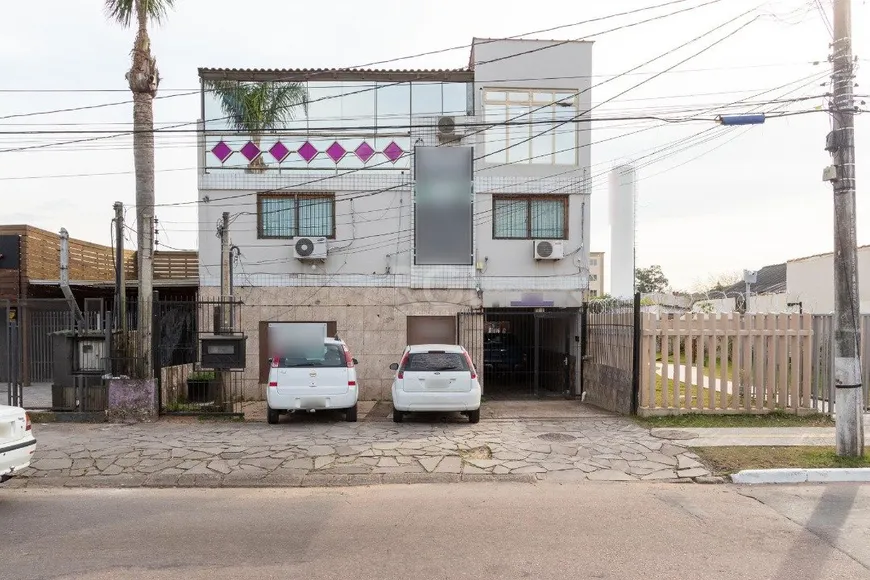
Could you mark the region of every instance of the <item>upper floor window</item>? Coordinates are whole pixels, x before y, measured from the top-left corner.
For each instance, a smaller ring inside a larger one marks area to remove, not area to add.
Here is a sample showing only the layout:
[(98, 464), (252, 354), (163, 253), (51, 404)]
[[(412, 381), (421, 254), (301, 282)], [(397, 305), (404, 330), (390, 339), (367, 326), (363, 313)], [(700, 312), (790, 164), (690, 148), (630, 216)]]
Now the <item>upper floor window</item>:
[(598, 275), (596, 274), (590, 274), (589, 276), (589, 280), (593, 282), (596, 282), (598, 279)]
[(575, 92), (531, 89), (485, 89), (483, 99), (485, 123), (496, 125), (486, 130), (485, 161), (492, 163), (518, 163), (552, 165), (578, 165), (578, 123), (572, 121), (580, 115), (579, 99)]
[(335, 199), (333, 194), (270, 194), (258, 194), (257, 204), (258, 224), (258, 238), (324, 237), (335, 238)]
[(568, 224), (567, 220), (569, 200), (568, 196), (549, 196), (539, 195), (525, 196), (506, 195), (493, 197), (493, 239), (568, 239)]
[(598, 264), (598, 259), (596, 258), (590, 258), (589, 262), (590, 266), (597, 266)]

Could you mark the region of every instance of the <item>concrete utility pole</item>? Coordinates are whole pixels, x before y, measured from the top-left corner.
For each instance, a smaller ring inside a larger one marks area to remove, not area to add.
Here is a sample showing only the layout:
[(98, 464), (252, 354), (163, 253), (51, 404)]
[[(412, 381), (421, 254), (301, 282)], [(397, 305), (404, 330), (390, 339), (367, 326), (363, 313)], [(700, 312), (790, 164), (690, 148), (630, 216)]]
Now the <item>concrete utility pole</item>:
[(115, 301), (116, 305), (115, 314), (117, 317), (117, 328), (126, 336), (127, 325), (126, 282), (124, 263), (124, 207), (122, 202), (115, 202), (113, 206), (115, 213), (114, 223), (115, 227), (116, 251), (115, 261), (116, 265), (116, 288)]
[(856, 202), (853, 77), (854, 65), (852, 49), (851, 0), (834, 0), (834, 36), (832, 61), (833, 67), (833, 94), (831, 112), (833, 119), (833, 131), (828, 135), (826, 148), (833, 156), (833, 168), (826, 169), (826, 179), (832, 180), (834, 197), (834, 268), (835, 302), (834, 326), (836, 449), (839, 456), (862, 456), (864, 451), (863, 412), (863, 390), (858, 345), (859, 294), (858, 289), (856, 224), (855, 206)]
[(221, 302), (220, 329), (221, 333), (228, 332), (231, 328), (232, 324), (230, 304), (232, 290), (231, 289), (231, 252), (229, 240), (229, 212), (223, 212), (221, 225), (219, 231), (221, 243)]

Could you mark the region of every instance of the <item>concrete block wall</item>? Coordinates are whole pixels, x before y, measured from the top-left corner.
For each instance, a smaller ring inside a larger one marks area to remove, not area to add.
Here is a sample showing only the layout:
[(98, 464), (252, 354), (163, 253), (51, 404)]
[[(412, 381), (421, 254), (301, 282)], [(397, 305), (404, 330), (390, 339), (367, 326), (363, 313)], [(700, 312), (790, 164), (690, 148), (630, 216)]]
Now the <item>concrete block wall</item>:
[[(335, 321), (338, 334), (348, 345), (353, 355), (359, 362), (357, 369), (361, 400), (388, 400), (394, 373), (388, 368), (391, 363), (398, 362), (406, 344), (407, 316), (452, 316), (480, 303), (474, 290), (451, 289), (447, 290), (425, 289), (356, 287), (352, 288), (332, 287), (313, 288), (285, 287), (245, 287), (236, 289), (235, 296), (243, 301), (242, 314), (242, 330), (247, 336), (247, 365), (243, 374), (245, 399), (260, 400), (265, 398), (265, 385), (259, 382), (260, 355), (259, 342), (260, 321), (280, 322)], [(200, 292), (201, 300), (218, 299), (219, 289), (212, 287), (201, 287)]]

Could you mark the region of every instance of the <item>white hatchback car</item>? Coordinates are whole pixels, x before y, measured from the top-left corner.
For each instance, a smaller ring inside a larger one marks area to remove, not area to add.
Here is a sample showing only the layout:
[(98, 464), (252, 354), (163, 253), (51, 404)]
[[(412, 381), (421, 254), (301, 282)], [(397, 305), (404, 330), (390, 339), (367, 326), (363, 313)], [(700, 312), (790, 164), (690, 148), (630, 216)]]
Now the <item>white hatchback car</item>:
[(36, 447), (36, 440), (32, 431), (31, 420), (23, 408), (0, 405), (0, 483), (4, 482), (29, 466)]
[(323, 349), (317, 352), (272, 358), (267, 391), (267, 419), (270, 424), (278, 423), (281, 414), (295, 411), (344, 410), (347, 422), (357, 422), (358, 388), (355, 365), (358, 361), (352, 357), (347, 345), (338, 338), (326, 338)]
[(405, 414), (409, 412), (460, 412), (468, 416), (470, 423), (478, 423), (480, 419), (481, 387), (470, 355), (462, 346), (454, 345), (432, 345), (407, 346), (400, 363), (394, 363), (389, 367), (397, 372), (392, 386), (393, 418), (394, 422), (402, 422)]

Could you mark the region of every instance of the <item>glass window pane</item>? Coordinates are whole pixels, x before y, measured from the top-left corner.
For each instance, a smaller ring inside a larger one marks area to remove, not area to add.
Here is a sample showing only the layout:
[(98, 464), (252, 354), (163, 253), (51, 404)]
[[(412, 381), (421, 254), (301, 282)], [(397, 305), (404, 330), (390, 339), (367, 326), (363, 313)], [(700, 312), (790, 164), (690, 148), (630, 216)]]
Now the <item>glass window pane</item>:
[(577, 133), (580, 128), (588, 129), (588, 124), (581, 124), (576, 122), (575, 118), (578, 114), (577, 110), (573, 108), (556, 107), (555, 112), (555, 117), (557, 122), (569, 121), (556, 130), (555, 143), (555, 164), (573, 165), (577, 165)]
[(468, 96), (466, 83), (443, 83), (442, 87), (443, 93), (443, 115), (464, 115), (468, 109), (467, 104)]
[(485, 102), (504, 103), (506, 100), (506, 93), (498, 91), (485, 91)]
[(505, 148), (507, 133), (503, 124), (506, 118), (506, 107), (497, 105), (488, 105), (485, 109), (485, 122), (488, 124), (498, 124), (493, 127), (486, 130), (485, 135), (485, 145), (484, 149), (486, 153), (485, 161), (491, 163), (503, 163), (507, 161), (507, 151), (499, 151)]
[(411, 99), (412, 115), (439, 116), (443, 110), (442, 101), (442, 88), (441, 83), (411, 83)]
[(528, 140), (532, 133), (532, 129), (533, 125), (529, 124), (530, 118), (528, 114), (531, 109), (527, 106), (521, 106), (517, 105), (508, 107), (508, 124), (507, 133), (508, 161), (520, 163), (523, 162), (529, 163), (531, 146)]
[(342, 97), (336, 100), (339, 102), (339, 118), (331, 119), (333, 127), (357, 127), (374, 125), (375, 116), (375, 83), (367, 82), (343, 82), (341, 90)]
[(400, 127), (406, 130), (410, 126), (411, 100), (411, 87), (409, 83), (398, 84), (394, 83), (378, 83), (379, 88), (376, 93), (377, 107), (377, 124), (378, 128)]
[(494, 202), (494, 237), (499, 238), (507, 238), (524, 239), (528, 237), (528, 199), (496, 199)]
[(295, 203), (293, 197), (265, 197), (260, 199), (261, 227), (261, 235), (265, 237), (293, 237), (295, 234)]
[(319, 236), (327, 237), (332, 235), (333, 213), (332, 198), (300, 198), (299, 203), (299, 235), (316, 237)]
[(307, 121), (308, 127), (312, 129), (332, 127), (336, 126), (335, 120), (340, 118), (344, 88), (340, 82), (334, 81), (314, 81), (308, 83), (309, 104)]
[(532, 95), (536, 104), (553, 104), (553, 93), (544, 93), (536, 92)]
[(562, 200), (532, 200), (531, 205), (532, 233), (532, 238), (554, 238), (559, 239), (564, 238), (564, 213), (565, 205)]
[(531, 132), (535, 136), (532, 141), (531, 162), (535, 164), (552, 164), (553, 161), (552, 156), (554, 148), (554, 134), (555, 130), (546, 131), (552, 128), (552, 109), (548, 107), (537, 111), (533, 111), (530, 116), (532, 120)]
[(576, 93), (567, 92), (569, 93), (555, 93), (555, 101), (561, 103), (559, 106), (562, 108), (568, 108), (572, 107), (576, 108), (578, 98)]
[(527, 91), (512, 91), (508, 93), (509, 99), (512, 102), (522, 103), (526, 103), (529, 101), (530, 95)]

